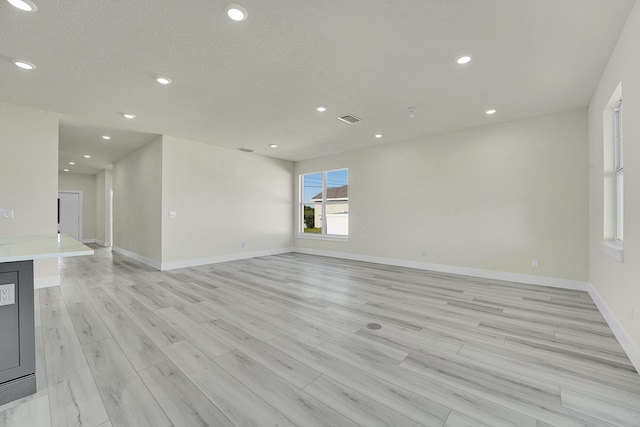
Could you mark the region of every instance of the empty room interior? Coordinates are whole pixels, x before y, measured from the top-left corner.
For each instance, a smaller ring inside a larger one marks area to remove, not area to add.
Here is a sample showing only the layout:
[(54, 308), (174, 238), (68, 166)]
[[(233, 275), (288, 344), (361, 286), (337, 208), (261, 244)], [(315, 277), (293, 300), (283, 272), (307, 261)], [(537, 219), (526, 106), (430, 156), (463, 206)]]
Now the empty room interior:
[[(640, 25), (640, 3), (635, 0), (426, 0), (318, 1), (198, 0), (83, 1), (0, 0), (0, 426), (640, 426), (640, 193)], [(59, 245), (46, 256), (38, 244), (45, 241)]]

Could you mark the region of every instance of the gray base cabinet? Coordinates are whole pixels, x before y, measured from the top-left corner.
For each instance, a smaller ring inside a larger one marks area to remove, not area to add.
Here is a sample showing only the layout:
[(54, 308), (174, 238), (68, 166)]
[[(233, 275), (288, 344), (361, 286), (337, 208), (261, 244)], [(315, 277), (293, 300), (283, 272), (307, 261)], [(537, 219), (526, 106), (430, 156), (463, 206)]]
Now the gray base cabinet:
[(35, 361), (34, 291), (33, 274), (33, 261), (12, 262), (0, 263), (0, 290), (4, 290), (0, 302), (0, 405), (36, 393)]

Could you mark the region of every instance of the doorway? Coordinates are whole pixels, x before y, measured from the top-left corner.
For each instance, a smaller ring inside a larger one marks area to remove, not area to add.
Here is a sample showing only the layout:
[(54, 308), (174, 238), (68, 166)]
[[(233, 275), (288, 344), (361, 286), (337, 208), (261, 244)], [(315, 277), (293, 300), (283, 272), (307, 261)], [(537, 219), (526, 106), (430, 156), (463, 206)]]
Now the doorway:
[(78, 191), (59, 191), (58, 196), (58, 233), (67, 234), (79, 241), (82, 241), (82, 192)]

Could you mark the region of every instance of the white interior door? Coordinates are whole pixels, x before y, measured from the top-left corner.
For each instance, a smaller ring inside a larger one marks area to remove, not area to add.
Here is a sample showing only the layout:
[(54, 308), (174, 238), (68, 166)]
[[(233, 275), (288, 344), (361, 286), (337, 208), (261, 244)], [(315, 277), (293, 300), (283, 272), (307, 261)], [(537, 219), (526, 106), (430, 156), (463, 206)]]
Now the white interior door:
[(79, 192), (59, 192), (59, 232), (65, 234), (69, 235), (82, 242), (81, 227), (81, 196)]
[(111, 188), (110, 192), (109, 201), (109, 208), (108, 212), (109, 218), (109, 247), (113, 247), (113, 191)]

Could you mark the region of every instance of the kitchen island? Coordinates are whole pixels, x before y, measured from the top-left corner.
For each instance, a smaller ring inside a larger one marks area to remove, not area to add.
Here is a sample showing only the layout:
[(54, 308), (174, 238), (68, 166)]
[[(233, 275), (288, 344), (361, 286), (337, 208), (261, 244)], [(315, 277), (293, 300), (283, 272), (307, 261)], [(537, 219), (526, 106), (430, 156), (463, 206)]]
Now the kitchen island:
[(74, 256), (93, 255), (94, 251), (68, 235), (58, 234), (50, 236), (43, 236), (0, 238), (0, 405), (36, 393), (35, 360), (34, 291), (33, 268), (33, 261), (39, 259), (56, 258)]

